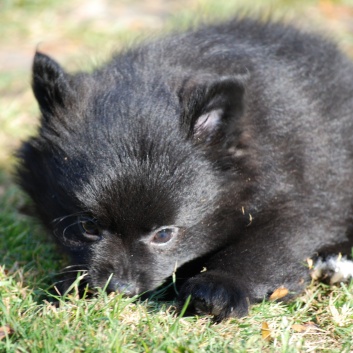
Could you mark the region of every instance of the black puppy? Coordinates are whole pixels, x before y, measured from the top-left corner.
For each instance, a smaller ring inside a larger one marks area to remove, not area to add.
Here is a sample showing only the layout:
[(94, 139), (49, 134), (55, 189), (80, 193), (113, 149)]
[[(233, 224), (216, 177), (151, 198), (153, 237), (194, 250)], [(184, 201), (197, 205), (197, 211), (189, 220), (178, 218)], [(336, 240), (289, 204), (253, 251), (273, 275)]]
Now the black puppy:
[(91, 287), (105, 286), (109, 279), (108, 290), (134, 295), (155, 289), (171, 276), (175, 268), (180, 268), (176, 275), (185, 279), (178, 294), (181, 303), (191, 294), (190, 310), (197, 313), (210, 313), (218, 319), (246, 314), (249, 303), (263, 300), (282, 285), (292, 294), (301, 291), (310, 278), (305, 259), (320, 254), (349, 251), (352, 242), (353, 158), (353, 65), (331, 42), (284, 25), (264, 23), (247, 19), (209, 26), (142, 45), (118, 54), (106, 65), (91, 73), (68, 74), (52, 59), (40, 53), (35, 54), (33, 69), (33, 90), (42, 112), (39, 134), (24, 144), (20, 152), (19, 182), (35, 203), (39, 217), (71, 254), (74, 264), (86, 271)]

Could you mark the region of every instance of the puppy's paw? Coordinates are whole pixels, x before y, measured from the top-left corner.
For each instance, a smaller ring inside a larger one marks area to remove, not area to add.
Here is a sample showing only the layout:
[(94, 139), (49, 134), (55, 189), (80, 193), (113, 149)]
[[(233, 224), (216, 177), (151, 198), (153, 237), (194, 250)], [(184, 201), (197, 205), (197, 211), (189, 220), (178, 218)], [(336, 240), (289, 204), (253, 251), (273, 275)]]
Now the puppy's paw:
[(191, 298), (186, 313), (189, 314), (200, 314), (213, 315), (216, 322), (218, 322), (229, 317), (240, 317), (245, 316), (248, 312), (248, 302), (244, 293), (236, 287), (230, 277), (226, 274), (218, 272), (211, 272), (198, 275), (187, 280), (182, 287), (179, 294), (179, 306), (181, 309), (190, 295)]

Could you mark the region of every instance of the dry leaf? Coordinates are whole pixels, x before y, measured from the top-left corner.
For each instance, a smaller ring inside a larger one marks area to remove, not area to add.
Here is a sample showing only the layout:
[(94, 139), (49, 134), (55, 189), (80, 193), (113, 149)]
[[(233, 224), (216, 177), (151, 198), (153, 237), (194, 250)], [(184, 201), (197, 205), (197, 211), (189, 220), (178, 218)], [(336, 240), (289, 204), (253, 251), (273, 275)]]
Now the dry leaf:
[(5, 337), (13, 334), (14, 332), (14, 330), (8, 325), (4, 325), (6, 326), (1, 326), (0, 329), (0, 340), (4, 339)]
[(262, 337), (263, 340), (267, 341), (271, 341), (272, 339), (271, 335), (271, 331), (270, 330), (267, 322), (263, 322), (262, 325), (261, 333)]
[(310, 270), (313, 269), (314, 265), (314, 263), (313, 259), (309, 258), (307, 258), (307, 261), (306, 259), (308, 266), (308, 267)]
[(307, 331), (311, 329), (315, 329), (318, 327), (312, 322), (307, 322), (309, 323), (301, 324), (293, 324), (291, 327), (294, 331), (299, 332), (303, 332)]
[(275, 300), (280, 299), (286, 296), (289, 292), (289, 290), (287, 288), (283, 287), (279, 287), (273, 292), (269, 298), (269, 300)]
[(298, 324), (294, 324), (290, 327), (295, 331), (298, 332), (305, 332), (307, 329), (308, 328), (304, 325)]

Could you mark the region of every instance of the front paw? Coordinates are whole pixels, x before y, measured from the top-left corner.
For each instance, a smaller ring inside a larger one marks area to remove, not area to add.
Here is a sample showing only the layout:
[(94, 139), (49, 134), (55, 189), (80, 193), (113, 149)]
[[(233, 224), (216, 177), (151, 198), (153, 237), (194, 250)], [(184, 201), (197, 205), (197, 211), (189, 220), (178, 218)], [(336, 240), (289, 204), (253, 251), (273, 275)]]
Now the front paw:
[(179, 307), (181, 308), (187, 300), (190, 295), (191, 298), (186, 313), (189, 314), (202, 314), (213, 315), (216, 322), (218, 322), (229, 317), (240, 317), (245, 316), (248, 312), (248, 302), (244, 293), (235, 286), (231, 278), (226, 274), (218, 272), (207, 272), (198, 275), (187, 280), (182, 287), (179, 294)]

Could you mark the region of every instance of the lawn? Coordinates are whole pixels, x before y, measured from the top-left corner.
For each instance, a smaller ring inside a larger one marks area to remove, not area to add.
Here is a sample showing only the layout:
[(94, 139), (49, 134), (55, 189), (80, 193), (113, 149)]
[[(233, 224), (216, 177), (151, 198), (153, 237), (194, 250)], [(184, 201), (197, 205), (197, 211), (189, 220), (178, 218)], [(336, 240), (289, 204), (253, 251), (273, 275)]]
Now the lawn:
[(260, 1), (232, 0), (169, 0), (118, 0), (0, 0), (0, 260), (0, 352), (176, 352), (353, 352), (353, 284), (330, 286), (313, 282), (302, 295), (290, 304), (266, 302), (253, 306), (248, 316), (241, 319), (231, 319), (216, 325), (209, 317), (178, 317), (172, 302), (137, 302), (102, 292), (92, 299), (78, 299), (75, 293), (64, 299), (58, 298), (60, 305), (54, 306), (47, 290), (54, 277), (66, 264), (65, 259), (57, 250), (38, 223), (30, 215), (30, 202), (14, 183), (12, 174), (15, 163), (14, 152), (22, 140), (35, 133), (38, 120), (38, 110), (30, 89), (30, 66), (36, 46), (54, 57), (69, 70), (87, 70), (104, 61), (113, 51), (151, 36), (159, 36), (176, 28), (181, 29), (201, 21), (227, 17), (237, 13), (276, 18), (297, 23), (301, 27), (324, 32), (338, 41), (343, 50), (353, 57), (353, 2), (348, 0), (296, 1), (292, 0)]

